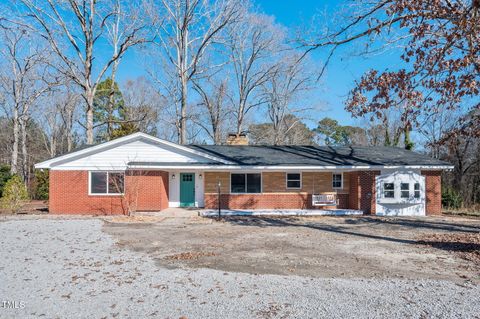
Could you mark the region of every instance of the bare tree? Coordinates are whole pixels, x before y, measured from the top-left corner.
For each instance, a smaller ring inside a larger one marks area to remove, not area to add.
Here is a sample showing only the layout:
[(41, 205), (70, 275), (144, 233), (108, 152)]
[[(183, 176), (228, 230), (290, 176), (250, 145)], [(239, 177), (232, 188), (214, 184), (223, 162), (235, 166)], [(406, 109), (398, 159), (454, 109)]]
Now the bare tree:
[(313, 81), (315, 75), (311, 67), (308, 70), (306, 60), (302, 59), (297, 55), (289, 53), (279, 61), (279, 65), (261, 86), (267, 106), (267, 114), (273, 126), (273, 138), (272, 143), (275, 145), (283, 144), (283, 140), (288, 131), (294, 127), (297, 123), (296, 121), (290, 121), (288, 126), (285, 120), (287, 115), (295, 115), (300, 120), (300, 115), (304, 112), (312, 109), (310, 102), (307, 106), (294, 105), (300, 102), (298, 98), (312, 87)]
[(206, 116), (199, 116), (197, 123), (199, 125), (205, 130), (215, 145), (221, 144), (226, 122), (231, 114), (231, 109), (227, 100), (228, 92), (228, 81), (225, 79), (220, 79), (217, 77), (209, 77), (204, 81), (200, 82), (194, 81), (194, 90), (200, 95), (201, 99), (200, 105), (203, 107), (200, 112), (202, 115), (204, 109), (207, 111)]
[(42, 135), (45, 148), (51, 157), (71, 151), (74, 146), (74, 124), (77, 118), (77, 111), (81, 101), (81, 94), (73, 89), (72, 85), (68, 82), (54, 90), (47, 93), (42, 99), (39, 104), (37, 118), (42, 126)]
[(281, 46), (283, 35), (282, 31), (273, 22), (272, 18), (264, 15), (250, 13), (245, 9), (242, 20), (230, 26), (225, 41), (232, 65), (234, 70), (236, 95), (232, 102), (235, 106), (234, 114), (236, 119), (236, 134), (242, 133), (246, 114), (252, 110), (265, 102), (262, 95), (261, 87), (276, 71), (278, 67), (276, 60), (275, 54)]
[(162, 111), (166, 103), (165, 98), (158, 93), (154, 88), (153, 84), (142, 77), (134, 80), (128, 80), (122, 88), (122, 93), (124, 104), (121, 111), (125, 113), (124, 116), (125, 122), (127, 122), (134, 126), (136, 131), (144, 132), (150, 134), (157, 134), (157, 126), (160, 112)]
[[(123, 57), (129, 48), (145, 42), (142, 32), (145, 28), (145, 24), (138, 19), (131, 19), (127, 22), (131, 27), (124, 33), (116, 38), (116, 42), (113, 53), (103, 61), (99, 57), (97, 52), (99, 44), (104, 38), (104, 30), (111, 19), (116, 19), (120, 16), (117, 5), (119, 1), (102, 1), (88, 0), (79, 2), (74, 0), (47, 0), (43, 1), (27, 0), (20, 0), (34, 26), (43, 38), (47, 40), (59, 61), (52, 66), (69, 78), (81, 88), (86, 105), (86, 120), (87, 144), (92, 144), (94, 140), (94, 98), (97, 87), (104, 75), (110, 67)], [(94, 75), (94, 70), (98, 70), (97, 76)], [(132, 3), (133, 7), (139, 3)], [(128, 12), (128, 7), (123, 10)], [(114, 22), (115, 26), (120, 24)]]
[(10, 164), (12, 174), (16, 174), (20, 171), (18, 161), (20, 146), (21, 148), (22, 160), (21, 164), (23, 179), (27, 180), (28, 169), (27, 126), (29, 122), (32, 108), (40, 97), (46, 92), (51, 89), (52, 84), (48, 80), (49, 74), (46, 65), (47, 58), (44, 50), (40, 46), (31, 44), (39, 41), (33, 35), (32, 31), (26, 27), (15, 23), (8, 23), (4, 21), (0, 26), (1, 37), (3, 45), (0, 46), (0, 55), (6, 64), (0, 77), (0, 87), (6, 100), (4, 104), (5, 111), (12, 121), (13, 133), (13, 139)]
[[(161, 0), (161, 6), (152, 8), (152, 15), (156, 22), (158, 31), (157, 44), (165, 54), (170, 65), (175, 72), (176, 78), (174, 89), (170, 85), (169, 92), (173, 93), (179, 105), (177, 117), (178, 139), (181, 144), (185, 144), (187, 140), (187, 130), (189, 87), (193, 78), (205, 71), (202, 63), (206, 52), (223, 29), (238, 18), (241, 2), (234, 0), (207, 1), (199, 0)], [(166, 11), (166, 16), (157, 13)]]

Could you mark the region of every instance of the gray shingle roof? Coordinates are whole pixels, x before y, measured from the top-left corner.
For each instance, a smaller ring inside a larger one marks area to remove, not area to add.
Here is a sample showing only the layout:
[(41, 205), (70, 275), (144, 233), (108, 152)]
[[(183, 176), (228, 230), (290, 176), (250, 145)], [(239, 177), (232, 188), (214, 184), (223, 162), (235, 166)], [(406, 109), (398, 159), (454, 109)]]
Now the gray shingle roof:
[(435, 166), (452, 165), (446, 162), (431, 158), (425, 155), (399, 148), (391, 147), (373, 147), (353, 146), (343, 147), (321, 146), (237, 146), (215, 145), (189, 145), (190, 148), (200, 151), (222, 158), (240, 165), (261, 165), (272, 166), (277, 165), (338, 166), (408, 166), (412, 165)]

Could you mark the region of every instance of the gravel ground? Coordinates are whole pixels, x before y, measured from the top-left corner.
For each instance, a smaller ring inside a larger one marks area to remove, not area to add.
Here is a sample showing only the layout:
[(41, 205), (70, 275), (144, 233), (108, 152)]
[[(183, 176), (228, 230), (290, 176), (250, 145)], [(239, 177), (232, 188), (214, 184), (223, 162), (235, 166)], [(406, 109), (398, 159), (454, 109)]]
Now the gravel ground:
[[(480, 287), (470, 284), (462, 285), (443, 280), (355, 279), (332, 279), (271, 275), (257, 275), (219, 271), (208, 269), (168, 269), (159, 267), (146, 254), (117, 247), (112, 237), (102, 232), (103, 221), (99, 219), (73, 220), (38, 219), (0, 222), (1, 244), (0, 275), (0, 318), (7, 318), (178, 318), (182, 317), (189, 318), (314, 318), (327, 316), (333, 318), (372, 318), (376, 317), (401, 318), (445, 317), (452, 318), (480, 318)], [(4, 301), (16, 301), (21, 309), (9, 309)]]

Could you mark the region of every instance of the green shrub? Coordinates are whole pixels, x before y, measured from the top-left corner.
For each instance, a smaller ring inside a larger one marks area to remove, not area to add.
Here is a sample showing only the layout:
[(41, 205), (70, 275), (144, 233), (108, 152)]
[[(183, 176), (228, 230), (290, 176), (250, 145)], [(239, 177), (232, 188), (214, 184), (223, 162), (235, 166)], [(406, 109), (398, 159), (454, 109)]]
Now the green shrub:
[(17, 213), (24, 205), (29, 199), (27, 189), (21, 178), (17, 175), (13, 175), (7, 182), (3, 190), (3, 195), (1, 199), (1, 203), (2, 207), (9, 210), (13, 213)]
[(3, 189), (7, 181), (12, 177), (10, 173), (10, 166), (6, 165), (1, 165), (0, 168), (0, 199), (2, 196)]
[(36, 169), (33, 183), (33, 187), (32, 194), (34, 199), (44, 200), (48, 200), (49, 192), (49, 171), (47, 170), (37, 170)]
[(444, 208), (451, 209), (459, 209), (462, 205), (462, 198), (460, 194), (452, 188), (446, 188), (442, 189), (442, 205)]

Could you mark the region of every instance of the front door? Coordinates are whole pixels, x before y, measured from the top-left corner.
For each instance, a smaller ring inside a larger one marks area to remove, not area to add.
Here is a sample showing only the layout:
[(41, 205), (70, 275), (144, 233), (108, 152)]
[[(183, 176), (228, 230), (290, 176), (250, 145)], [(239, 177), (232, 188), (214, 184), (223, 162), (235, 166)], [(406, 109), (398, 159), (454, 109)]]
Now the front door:
[(183, 207), (190, 207), (195, 206), (195, 174), (193, 173), (181, 173), (180, 176), (180, 206)]

